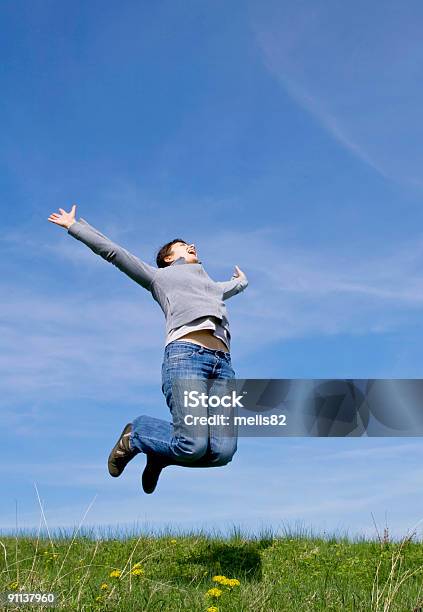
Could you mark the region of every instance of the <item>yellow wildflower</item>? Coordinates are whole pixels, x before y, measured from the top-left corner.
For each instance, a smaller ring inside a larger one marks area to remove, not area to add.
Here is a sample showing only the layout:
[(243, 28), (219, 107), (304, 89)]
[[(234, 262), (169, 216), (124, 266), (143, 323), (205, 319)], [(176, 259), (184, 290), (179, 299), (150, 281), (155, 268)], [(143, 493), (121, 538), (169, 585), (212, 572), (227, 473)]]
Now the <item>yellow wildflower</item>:
[(106, 583), (102, 583), (100, 586), (100, 589), (103, 590), (107, 590), (109, 587), (110, 586)]
[(137, 567), (133, 569), (131, 573), (134, 576), (138, 576), (143, 574), (144, 572), (143, 568)]
[(175, 539), (171, 539), (170, 542), (172, 544), (176, 544), (177, 542), (177, 540)]
[(214, 606), (212, 606), (207, 608), (207, 612), (218, 612), (218, 607)]
[(212, 580), (215, 582), (222, 584), (226, 584), (227, 579), (228, 580), (225, 576), (221, 575), (217, 575), (212, 578)]
[(226, 583), (229, 587), (239, 586), (240, 585), (240, 581), (237, 579), (228, 579)]
[(110, 572), (109, 576), (113, 578), (118, 578), (120, 577), (122, 573), (121, 570), (117, 569)]
[(139, 562), (135, 563), (132, 567), (134, 569), (140, 567), (141, 567), (141, 562)]
[(222, 595), (222, 591), (219, 589), (214, 587), (214, 588), (209, 589), (206, 594), (207, 595), (211, 597), (215, 597), (216, 598), (221, 596)]
[(17, 590), (19, 585), (17, 581), (13, 581), (15, 582), (10, 583), (9, 588), (13, 590)]

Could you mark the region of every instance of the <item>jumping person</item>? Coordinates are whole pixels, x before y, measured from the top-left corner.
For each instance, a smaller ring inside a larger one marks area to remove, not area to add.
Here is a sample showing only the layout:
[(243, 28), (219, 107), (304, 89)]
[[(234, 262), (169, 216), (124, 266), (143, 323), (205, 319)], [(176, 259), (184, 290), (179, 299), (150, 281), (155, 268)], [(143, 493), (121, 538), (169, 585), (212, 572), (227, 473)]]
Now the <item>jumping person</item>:
[[(144, 262), (106, 237), (82, 218), (75, 220), (76, 208), (74, 203), (69, 213), (59, 207), (59, 213), (52, 213), (47, 220), (67, 229), (69, 234), (86, 245), (95, 253), (111, 263), (152, 294), (164, 312), (166, 323), (166, 335), (162, 373), (162, 390), (171, 413), (173, 423), (142, 414), (126, 425), (108, 458), (108, 469), (111, 476), (116, 477), (120, 475), (129, 461), (140, 452), (146, 453), (147, 461), (142, 476), (142, 486), (146, 493), (153, 493), (162, 469), (168, 465), (178, 465), (190, 467), (212, 467), (225, 465), (230, 462), (237, 449), (237, 435), (228, 436), (219, 425), (208, 425), (195, 429), (184, 418), (193, 411), (185, 406), (173, 384), (176, 379), (197, 379), (201, 385), (235, 378), (230, 355), (230, 333), (225, 300), (244, 290), (248, 284), (246, 276), (237, 265), (230, 281), (214, 282), (204, 270), (194, 245), (177, 238), (161, 247), (156, 256), (157, 268)], [(210, 409), (207, 405), (196, 412), (196, 416), (210, 416)]]

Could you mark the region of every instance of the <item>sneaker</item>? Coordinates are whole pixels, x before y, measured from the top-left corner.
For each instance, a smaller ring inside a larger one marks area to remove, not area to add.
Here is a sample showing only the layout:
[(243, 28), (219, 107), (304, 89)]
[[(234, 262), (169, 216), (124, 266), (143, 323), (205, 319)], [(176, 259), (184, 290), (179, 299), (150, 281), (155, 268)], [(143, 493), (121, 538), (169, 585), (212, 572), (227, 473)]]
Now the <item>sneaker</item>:
[(118, 477), (123, 471), (127, 464), (139, 451), (130, 448), (130, 437), (132, 430), (132, 424), (128, 423), (125, 427), (119, 439), (109, 455), (108, 462), (108, 469), (111, 476)]
[(163, 468), (171, 463), (165, 459), (162, 459), (150, 453), (147, 453), (147, 462), (145, 468), (143, 472), (141, 481), (142, 483), (142, 487), (145, 493), (150, 494), (155, 490), (160, 474)]

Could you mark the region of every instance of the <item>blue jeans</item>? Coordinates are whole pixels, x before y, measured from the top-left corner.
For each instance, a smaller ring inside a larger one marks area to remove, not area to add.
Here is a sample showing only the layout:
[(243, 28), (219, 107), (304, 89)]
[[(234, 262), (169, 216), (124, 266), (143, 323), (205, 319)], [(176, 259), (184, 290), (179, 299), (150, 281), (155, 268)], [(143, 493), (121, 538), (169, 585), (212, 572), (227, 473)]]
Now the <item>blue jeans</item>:
[(184, 422), (185, 415), (208, 416), (217, 413), (214, 407), (200, 407), (194, 408), (185, 407), (180, 394), (174, 392), (172, 384), (177, 378), (196, 379), (195, 388), (204, 384), (204, 390), (212, 394), (213, 383), (210, 379), (224, 380), (236, 378), (231, 364), (230, 353), (219, 350), (213, 350), (185, 340), (178, 340), (170, 343), (165, 347), (162, 369), (162, 390), (171, 413), (173, 423), (142, 414), (133, 421), (130, 443), (133, 448), (145, 453), (156, 455), (168, 465), (180, 465), (192, 467), (208, 467), (223, 466), (230, 462), (237, 449), (237, 435), (229, 435), (222, 425), (208, 424), (199, 428), (194, 428)]

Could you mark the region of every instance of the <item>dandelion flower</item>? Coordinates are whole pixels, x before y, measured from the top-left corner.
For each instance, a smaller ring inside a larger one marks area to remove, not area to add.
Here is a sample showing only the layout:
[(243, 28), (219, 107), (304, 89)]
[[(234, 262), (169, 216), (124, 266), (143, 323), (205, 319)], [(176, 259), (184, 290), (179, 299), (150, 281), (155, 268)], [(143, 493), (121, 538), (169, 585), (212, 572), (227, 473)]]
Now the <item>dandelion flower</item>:
[(240, 581), (237, 579), (228, 579), (226, 583), (229, 587), (239, 586), (240, 585)]
[(210, 589), (209, 589), (206, 594), (208, 596), (216, 598), (221, 596), (223, 591), (215, 587)]
[(138, 576), (143, 574), (144, 572), (143, 568), (137, 567), (133, 569), (131, 573), (134, 576)]
[(134, 569), (140, 567), (141, 567), (141, 562), (139, 562), (135, 563), (132, 567)]
[(218, 607), (214, 606), (212, 606), (207, 608), (207, 612), (218, 612)]
[(110, 572), (109, 576), (113, 578), (118, 578), (120, 577), (122, 573), (121, 570), (117, 569)]
[(227, 579), (228, 580), (225, 576), (221, 575), (217, 575), (212, 578), (212, 580), (215, 582), (222, 584), (226, 584)]
[(177, 542), (177, 540), (175, 539), (171, 539), (170, 542), (172, 544), (176, 544)]
[(100, 586), (100, 589), (103, 590), (107, 590), (109, 587), (110, 586), (106, 583), (102, 583)]
[(17, 581), (13, 581), (15, 582), (10, 583), (9, 588), (13, 590), (17, 590), (19, 585)]

